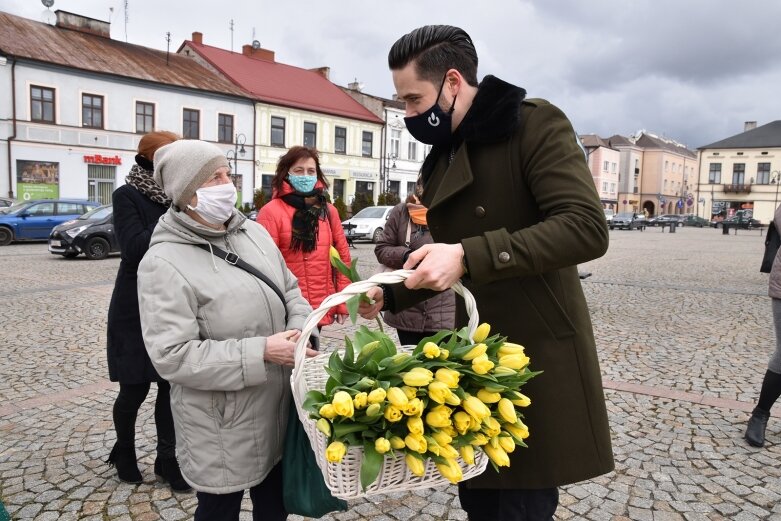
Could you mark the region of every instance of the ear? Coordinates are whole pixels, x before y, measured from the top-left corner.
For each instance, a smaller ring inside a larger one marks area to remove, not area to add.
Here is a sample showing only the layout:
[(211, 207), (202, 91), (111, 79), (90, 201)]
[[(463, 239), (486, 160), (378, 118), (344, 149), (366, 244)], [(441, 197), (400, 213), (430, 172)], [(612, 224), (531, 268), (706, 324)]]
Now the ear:
[(455, 68), (451, 68), (446, 72), (445, 79), (445, 83), (450, 90), (450, 93), (454, 95), (460, 91), (464, 84), (465, 80), (459, 71)]

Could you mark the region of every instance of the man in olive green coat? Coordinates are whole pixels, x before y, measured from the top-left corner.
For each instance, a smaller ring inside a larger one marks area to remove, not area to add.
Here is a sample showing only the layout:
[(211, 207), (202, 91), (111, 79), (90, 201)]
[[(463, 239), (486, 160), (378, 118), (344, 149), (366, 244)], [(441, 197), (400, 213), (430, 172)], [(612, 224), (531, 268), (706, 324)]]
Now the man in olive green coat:
[[(608, 248), (608, 230), (598, 195), (570, 122), (560, 110), (544, 100), (525, 100), (525, 91), (490, 75), (477, 85), (477, 56), (469, 35), (457, 27), (423, 26), (396, 41), (388, 56), (398, 97), (406, 102), (406, 127), (418, 140), (434, 145), (422, 168), (423, 204), (428, 207), (428, 223), (435, 242), (412, 253), (404, 267), (417, 270), (404, 284), (373, 289), (369, 294), (377, 303), (361, 307), (361, 314), (369, 319), (382, 309), (400, 310), (432, 293), (428, 290), (442, 291), (461, 279), (475, 296), (481, 320), (490, 323), (493, 330), (525, 346), (533, 370), (545, 371), (523, 388), (533, 401), (524, 416), (530, 431), (527, 446), (511, 453), (511, 465), (498, 473), (491, 469), (459, 486), (460, 500), (471, 521), (551, 519), (558, 504), (558, 487), (607, 473), (614, 469), (609, 427), (591, 321), (577, 271), (577, 264), (602, 256)], [(466, 324), (464, 307), (460, 301), (456, 324)]]

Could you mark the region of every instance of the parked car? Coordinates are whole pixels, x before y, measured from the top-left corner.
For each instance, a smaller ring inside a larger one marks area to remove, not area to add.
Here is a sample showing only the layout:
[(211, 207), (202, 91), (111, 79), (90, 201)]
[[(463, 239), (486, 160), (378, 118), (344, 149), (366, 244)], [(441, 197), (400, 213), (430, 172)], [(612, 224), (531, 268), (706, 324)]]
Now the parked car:
[(609, 225), (611, 221), (615, 214), (615, 211), (612, 209), (604, 209), (607, 224), (608, 223)]
[(710, 221), (702, 217), (697, 216), (692, 214), (686, 214), (682, 222), (684, 226), (688, 226), (701, 227), (710, 225)]
[(374, 206), (364, 208), (352, 217), (342, 222), (345, 234), (351, 240), (368, 238), (375, 243), (379, 240), (390, 212), (394, 206)]
[(762, 228), (762, 224), (759, 220), (743, 216), (744, 215), (735, 215), (719, 221), (714, 220), (710, 222), (710, 226), (716, 228), (720, 228), (726, 225), (732, 228), (736, 227), (742, 229)]
[(258, 212), (259, 214), (258, 210), (252, 210), (247, 214), (246, 215), (247, 219), (254, 221), (256, 221), (257, 220)]
[(626, 212), (624, 213), (619, 213), (615, 215), (609, 225), (609, 228), (612, 230), (616, 228), (629, 230), (636, 229), (644, 230), (647, 224), (645, 216), (642, 213)]
[(672, 214), (664, 214), (657, 216), (653, 217), (647, 220), (647, 226), (654, 226), (669, 225), (672, 221), (679, 225), (683, 224), (684, 219), (684, 215)]
[(20, 202), (10, 207), (5, 214), (0, 214), (0, 246), (7, 245), (14, 241), (29, 240), (47, 240), (54, 227), (67, 221), (75, 219), (92, 209), (98, 207), (99, 203), (91, 201), (71, 199), (61, 199), (59, 200), (41, 200)]
[(48, 248), (51, 253), (61, 255), (67, 258), (74, 258), (83, 252), (87, 258), (94, 260), (104, 259), (111, 253), (121, 251), (114, 231), (113, 218), (113, 205), (105, 205), (91, 210), (78, 218), (64, 223), (55, 227), (50, 234), (48, 242)]
[(0, 197), (0, 214), (6, 213), (7, 210), (17, 202), (13, 199), (5, 197)]

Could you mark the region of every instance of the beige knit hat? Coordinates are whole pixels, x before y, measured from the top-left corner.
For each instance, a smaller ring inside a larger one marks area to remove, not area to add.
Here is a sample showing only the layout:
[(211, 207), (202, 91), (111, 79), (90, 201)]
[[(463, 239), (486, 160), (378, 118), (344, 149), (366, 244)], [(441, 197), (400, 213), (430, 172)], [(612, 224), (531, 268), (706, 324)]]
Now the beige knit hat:
[(154, 179), (162, 188), (165, 193), (179, 209), (184, 209), (189, 204), (197, 189), (212, 176), (219, 167), (229, 167), (228, 161), (220, 148), (210, 143), (196, 140), (179, 140), (162, 147), (157, 150), (154, 155)]

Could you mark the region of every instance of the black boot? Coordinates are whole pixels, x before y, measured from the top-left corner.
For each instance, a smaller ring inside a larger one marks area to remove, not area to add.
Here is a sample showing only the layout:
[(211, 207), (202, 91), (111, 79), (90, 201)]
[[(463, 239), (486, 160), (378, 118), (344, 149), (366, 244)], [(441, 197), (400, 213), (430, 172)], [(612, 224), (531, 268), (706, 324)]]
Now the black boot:
[(133, 484), (138, 484), (142, 483), (142, 476), (138, 468), (136, 456), (134, 448), (124, 448), (120, 447), (115, 444), (106, 462), (110, 466), (115, 467), (120, 481)]
[(769, 416), (769, 412), (755, 407), (748, 422), (745, 438), (749, 444), (755, 447), (763, 447), (765, 440), (765, 432)]
[(163, 482), (168, 482), (171, 489), (175, 492), (187, 492), (191, 490), (190, 486), (184, 479), (181, 474), (178, 463), (175, 457), (170, 457), (166, 458), (158, 456), (155, 461), (154, 466), (154, 474)]

